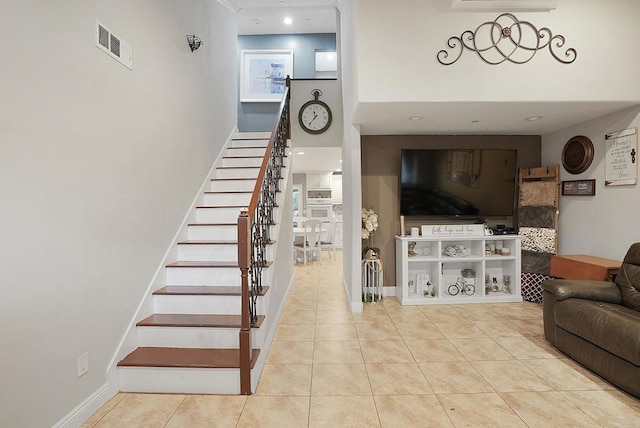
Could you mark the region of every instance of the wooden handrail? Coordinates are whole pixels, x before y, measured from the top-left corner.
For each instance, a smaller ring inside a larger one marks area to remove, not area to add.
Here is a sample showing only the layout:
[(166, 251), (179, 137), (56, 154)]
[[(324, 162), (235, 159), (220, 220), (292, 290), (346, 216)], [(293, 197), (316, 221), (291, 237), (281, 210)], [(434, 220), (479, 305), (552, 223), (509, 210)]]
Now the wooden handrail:
[[(256, 314), (252, 312), (252, 302), (255, 313), (255, 299), (258, 291), (253, 289), (261, 287), (261, 271), (264, 260), (259, 256), (264, 256), (264, 236), (260, 236), (261, 240), (259, 245), (255, 241), (253, 235), (258, 228), (256, 224), (256, 213), (260, 210), (264, 211), (273, 208), (273, 203), (265, 208), (258, 205), (267, 203), (264, 200), (265, 179), (273, 178), (266, 175), (275, 150), (277, 140), (283, 137), (283, 129), (285, 141), (290, 138), (290, 117), (289, 112), (290, 90), (290, 79), (287, 75), (285, 91), (276, 117), (276, 121), (265, 152), (248, 207), (242, 210), (238, 218), (238, 261), (241, 277), (241, 327), (239, 336), (240, 389), (241, 395), (251, 395), (251, 364), (252, 358), (251, 325)], [(275, 188), (269, 188), (271, 201), (275, 200)], [(252, 287), (250, 287), (250, 271), (252, 271), (251, 279)], [(276, 176), (280, 177), (279, 169)], [(264, 224), (260, 227), (270, 227)], [(272, 169), (271, 174), (275, 174)]]

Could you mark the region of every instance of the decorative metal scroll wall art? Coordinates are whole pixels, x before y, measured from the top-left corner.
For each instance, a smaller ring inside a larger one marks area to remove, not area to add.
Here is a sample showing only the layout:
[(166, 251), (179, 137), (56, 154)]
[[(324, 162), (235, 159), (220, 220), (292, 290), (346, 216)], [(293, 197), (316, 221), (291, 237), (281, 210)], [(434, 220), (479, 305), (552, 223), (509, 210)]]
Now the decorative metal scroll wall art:
[(456, 62), (462, 55), (465, 48), (474, 52), (486, 63), (493, 65), (497, 65), (507, 61), (517, 64), (523, 64), (529, 62), (537, 52), (548, 47), (551, 54), (558, 62), (569, 64), (575, 61), (578, 52), (573, 48), (567, 48), (563, 53), (565, 38), (561, 35), (553, 35), (550, 29), (546, 28), (537, 29), (533, 24), (527, 21), (521, 21), (509, 12), (500, 15), (493, 21), (484, 22), (473, 31), (469, 30), (464, 31), (460, 37), (454, 36), (448, 39), (447, 45), (454, 52), (450, 53), (447, 49), (440, 50), (437, 54), (438, 61), (444, 65), (450, 65)]

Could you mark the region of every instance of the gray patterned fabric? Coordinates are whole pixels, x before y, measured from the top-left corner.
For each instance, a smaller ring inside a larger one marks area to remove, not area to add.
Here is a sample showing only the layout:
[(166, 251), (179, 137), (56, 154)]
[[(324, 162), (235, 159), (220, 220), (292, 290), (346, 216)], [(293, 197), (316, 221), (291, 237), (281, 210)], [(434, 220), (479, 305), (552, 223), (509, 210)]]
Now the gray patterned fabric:
[(521, 271), (528, 273), (535, 273), (543, 275), (550, 275), (550, 259), (552, 254), (548, 253), (544, 253), (536, 252), (532, 251), (522, 250), (522, 259), (521, 263), (522, 263)]
[(541, 228), (521, 227), (518, 232), (522, 237), (522, 249), (525, 250), (556, 254), (556, 229)]
[(534, 206), (526, 206), (518, 208), (518, 223), (519, 227), (555, 228), (555, 218), (556, 208), (549, 206), (540, 207)]

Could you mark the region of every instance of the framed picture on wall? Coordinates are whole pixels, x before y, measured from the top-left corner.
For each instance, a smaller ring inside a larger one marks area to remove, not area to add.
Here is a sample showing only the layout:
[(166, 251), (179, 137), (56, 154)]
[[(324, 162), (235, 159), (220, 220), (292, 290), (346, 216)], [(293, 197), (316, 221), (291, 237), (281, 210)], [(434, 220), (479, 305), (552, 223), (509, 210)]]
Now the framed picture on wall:
[(241, 59), (240, 94), (240, 102), (280, 102), (284, 93), (286, 84), (285, 80), (287, 76), (293, 77), (293, 51), (289, 50), (241, 50)]

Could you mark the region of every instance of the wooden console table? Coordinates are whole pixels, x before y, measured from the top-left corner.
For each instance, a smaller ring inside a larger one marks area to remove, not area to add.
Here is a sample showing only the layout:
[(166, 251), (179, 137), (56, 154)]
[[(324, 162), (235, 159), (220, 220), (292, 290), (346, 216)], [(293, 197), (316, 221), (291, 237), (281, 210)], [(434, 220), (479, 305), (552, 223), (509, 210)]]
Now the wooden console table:
[(620, 261), (581, 254), (579, 255), (556, 255), (551, 257), (550, 264), (550, 275), (559, 278), (593, 280), (614, 280), (619, 271), (621, 265)]

